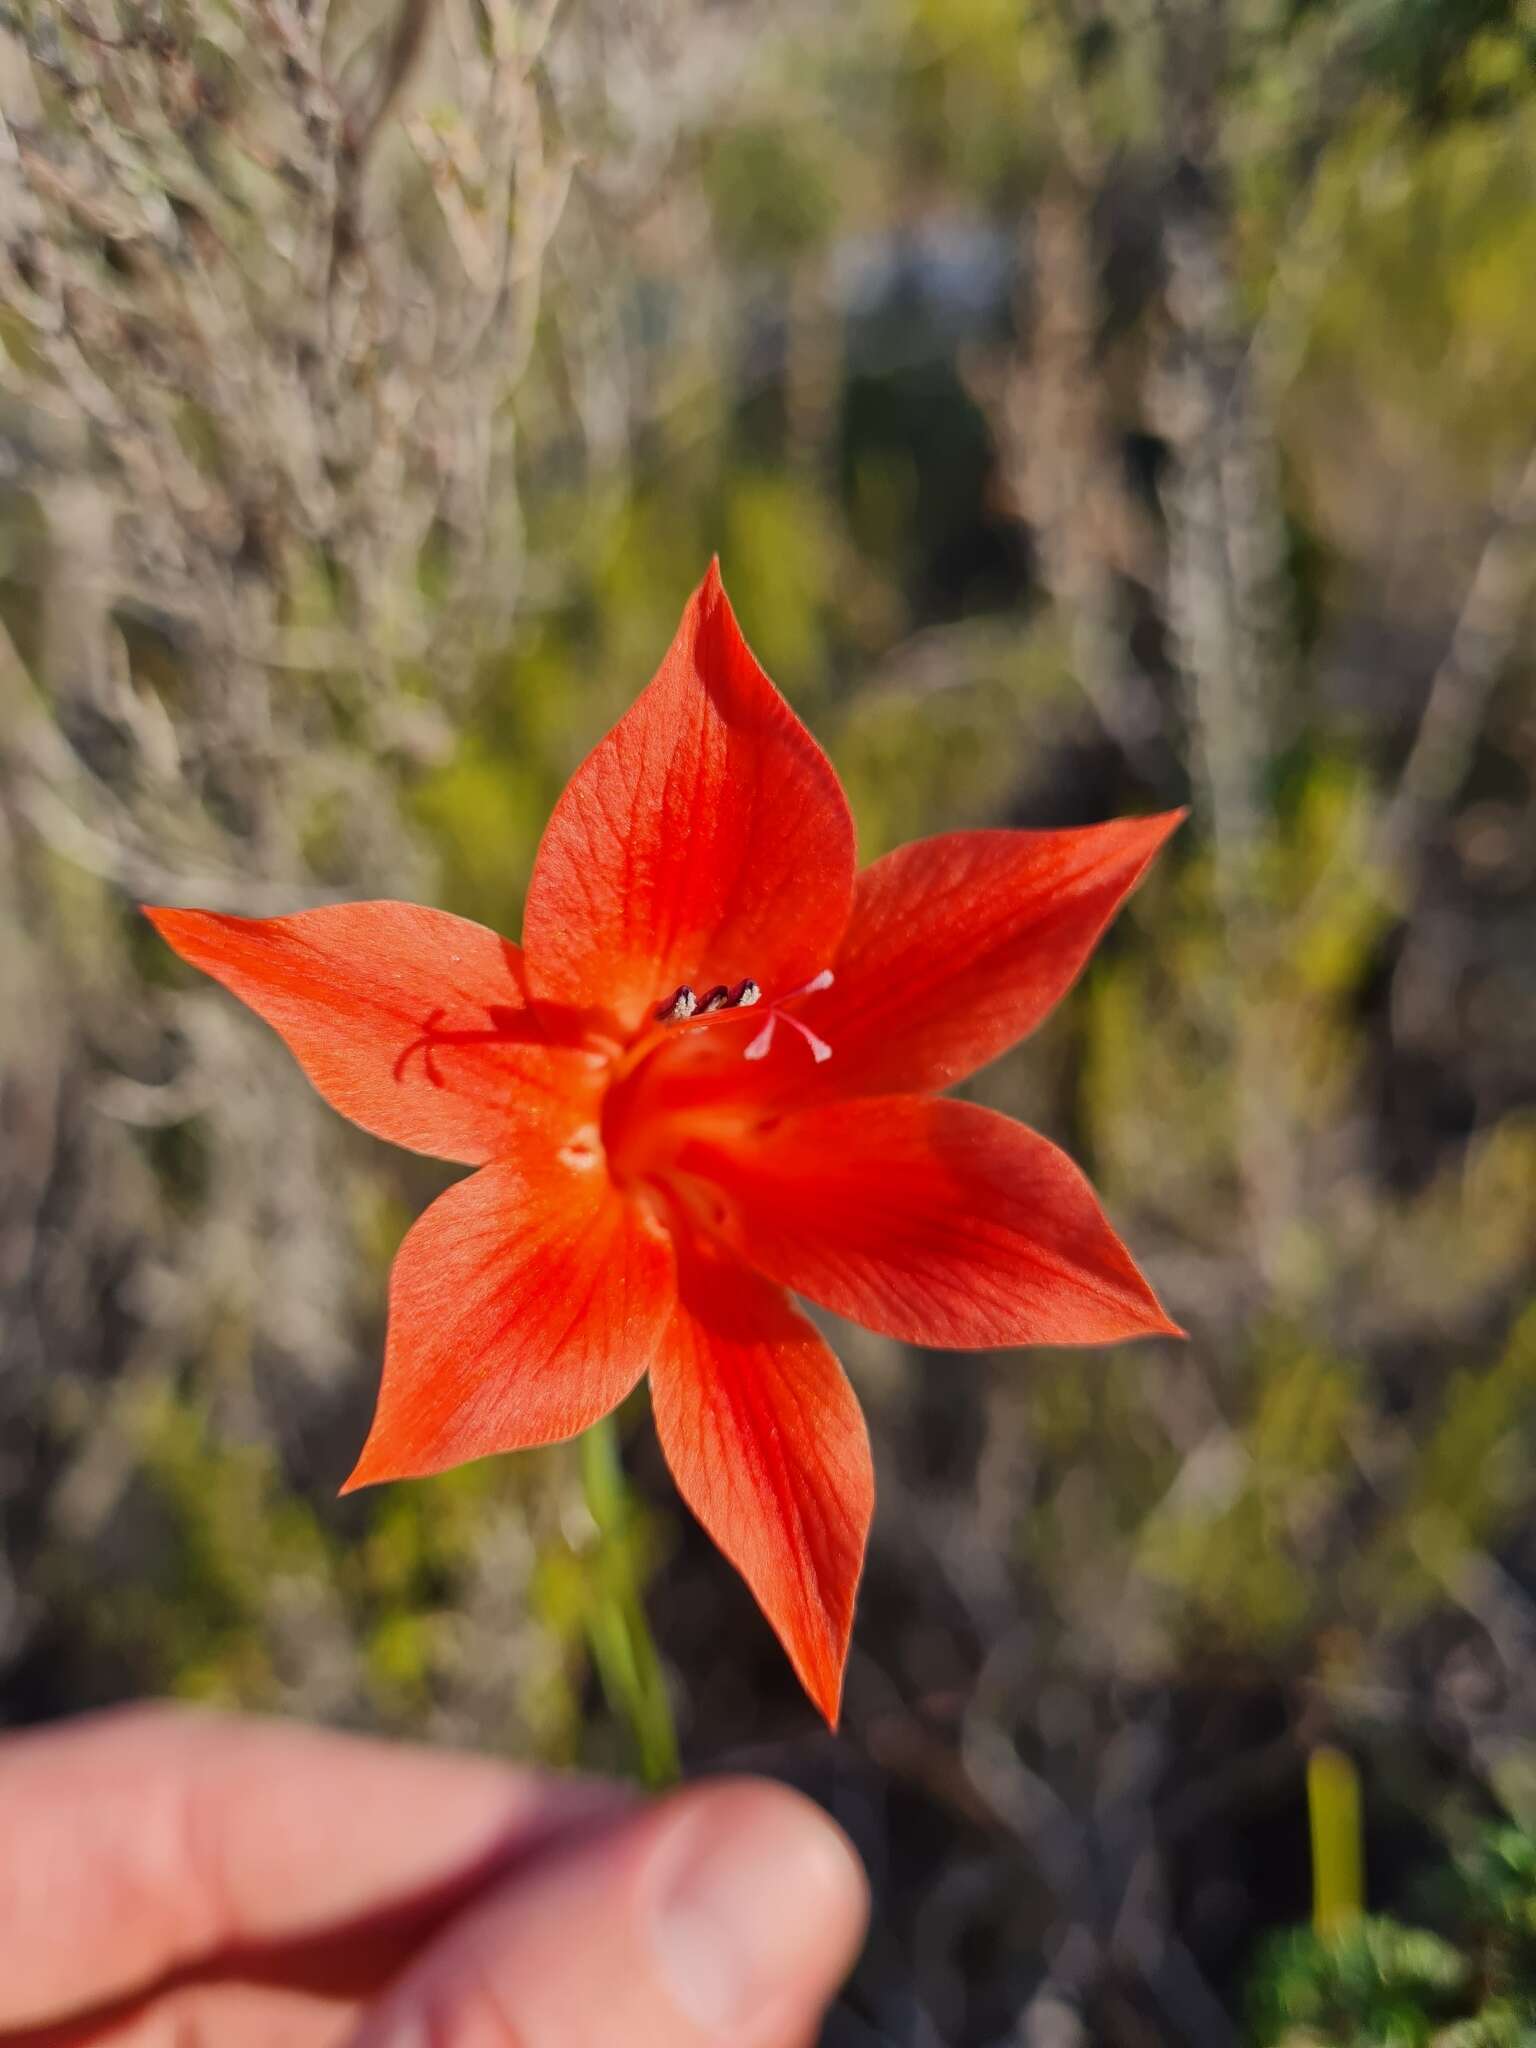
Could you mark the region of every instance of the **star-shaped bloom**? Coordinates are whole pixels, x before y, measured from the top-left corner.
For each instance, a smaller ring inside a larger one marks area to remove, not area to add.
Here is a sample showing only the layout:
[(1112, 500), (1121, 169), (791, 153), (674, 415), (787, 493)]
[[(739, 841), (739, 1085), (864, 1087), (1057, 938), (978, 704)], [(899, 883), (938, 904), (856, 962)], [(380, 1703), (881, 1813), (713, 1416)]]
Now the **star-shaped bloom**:
[(386, 1355), (376, 1417), (348, 1486), (435, 1473), (465, 1460), (573, 1437), (617, 1406), (648, 1372), (659, 1439), (682, 1495), (755, 1594), (816, 1705), (835, 1722), (875, 1488), (864, 1420), (839, 1363), (791, 1293), (914, 1345), (963, 1348), (1092, 1344), (1175, 1331), (1076, 1167), (1047, 1140), (999, 1113), (938, 1095), (1023, 1038), (1062, 995), (1180, 813), (1054, 831), (968, 830), (916, 841), (857, 872), (851, 813), (831, 765), (750, 654), (712, 567), (651, 685), (578, 770), (553, 810), (531, 874), (521, 948), (478, 924), (409, 903), (361, 902), (259, 921), (179, 908), (147, 912), (168, 943), (275, 1026), (326, 1100), (380, 1138), (479, 1169), (443, 1193), (407, 1234), (392, 1269)]

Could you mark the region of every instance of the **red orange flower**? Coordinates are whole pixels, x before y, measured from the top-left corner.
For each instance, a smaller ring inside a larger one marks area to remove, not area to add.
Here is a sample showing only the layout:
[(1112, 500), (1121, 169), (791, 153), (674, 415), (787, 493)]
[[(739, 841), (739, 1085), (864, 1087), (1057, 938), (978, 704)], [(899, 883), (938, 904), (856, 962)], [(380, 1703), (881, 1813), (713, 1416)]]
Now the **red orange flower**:
[(168, 942), (275, 1026), (323, 1096), (364, 1128), (395, 1143), (479, 1168), (431, 1205), (406, 1237), (392, 1270), (387, 1350), (376, 1418), (348, 1486), (436, 1472), (467, 1459), (574, 1436), (614, 1408), (648, 1370), (660, 1441), (684, 1498), (751, 1587), (817, 1706), (835, 1721), (874, 1492), (863, 1417), (834, 1354), (789, 1299), (790, 1290), (887, 1334), (928, 1346), (1079, 1345), (1175, 1331), (1074, 1165), (1045, 1139), (995, 1112), (935, 1095), (1017, 1042), (1059, 998), (1180, 814), (1051, 832), (963, 831), (909, 844), (856, 874), (852, 820), (833, 769), (749, 653), (713, 567), (652, 684), (576, 773), (551, 815), (531, 876), (521, 949), (484, 928), (430, 908), (374, 901), (255, 921), (188, 909), (147, 912)]

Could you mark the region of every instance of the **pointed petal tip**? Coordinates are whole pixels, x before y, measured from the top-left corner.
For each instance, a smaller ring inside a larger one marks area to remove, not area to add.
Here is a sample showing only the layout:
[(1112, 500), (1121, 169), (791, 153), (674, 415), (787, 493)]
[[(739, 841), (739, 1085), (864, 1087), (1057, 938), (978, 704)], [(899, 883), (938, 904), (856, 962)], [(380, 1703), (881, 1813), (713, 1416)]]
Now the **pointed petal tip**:
[(851, 1639), (844, 1642), (840, 1651), (829, 1644), (807, 1654), (807, 1646), (794, 1640), (771, 1616), (770, 1621), (787, 1655), (793, 1671), (809, 1703), (834, 1737), (839, 1731), (847, 1660)]
[(141, 903), (136, 906), (140, 915), (144, 917), (161, 936), (169, 939), (170, 933), (190, 914), (174, 907), (145, 903)]
[(727, 612), (731, 611), (730, 601), (724, 586), (719, 556), (716, 552), (711, 558), (705, 574), (695, 588), (686, 610), (693, 612), (701, 618), (708, 617), (723, 605)]
[[(190, 965), (221, 978), (209, 964), (221, 936), (256, 929), (262, 921), (193, 907), (140, 904), (139, 910), (163, 941)], [(248, 999), (237, 988), (242, 1000)]]
[(433, 1476), (434, 1472), (444, 1468), (427, 1461), (417, 1461), (390, 1449), (387, 1433), (377, 1416), (351, 1470), (338, 1489), (337, 1497), (342, 1498), (365, 1488)]
[(1150, 1286), (1143, 1280), (1146, 1298), (1144, 1314), (1126, 1334), (1126, 1341), (1142, 1339), (1171, 1339), (1187, 1341), (1189, 1332), (1168, 1315)]
[(1152, 1283), (1133, 1261), (1132, 1266), (1142, 1294), (1142, 1319), (1131, 1336), (1186, 1341), (1190, 1333), (1168, 1313)]
[(1169, 1315), (1152, 1284), (1122, 1245), (1121, 1250), (1129, 1267), (1125, 1277), (1135, 1292), (1135, 1300), (1124, 1300), (1126, 1325), (1123, 1335), (1106, 1340), (1113, 1342), (1129, 1342), (1147, 1339), (1164, 1339), (1187, 1340), (1188, 1332)]
[(366, 1488), (432, 1477), (451, 1466), (393, 1457), (386, 1450), (377, 1448), (371, 1435), (359, 1454), (353, 1469), (337, 1490), (337, 1499), (342, 1498)]
[[(769, 1617), (808, 1701), (833, 1735), (839, 1733), (847, 1667), (852, 1641), (852, 1615), (850, 1611), (846, 1630), (814, 1644), (799, 1640), (784, 1630), (777, 1619)], [(861, 1556), (859, 1577), (862, 1582), (863, 1560)]]
[(1181, 805), (1168, 810), (1138, 815), (1124, 820), (1124, 824), (1141, 829), (1146, 841), (1146, 858), (1149, 862), (1172, 835), (1190, 817), (1190, 805)]
[[(1041, 1341), (1047, 1348), (1086, 1349), (1151, 1340), (1168, 1340), (1187, 1341), (1190, 1334), (1154, 1304), (1143, 1313), (1127, 1312), (1122, 1328), (1108, 1326), (1090, 1335), (1054, 1335)], [(1033, 1348), (1033, 1340), (1026, 1340), (1022, 1345), (1010, 1344), (996, 1348)]]
[(206, 947), (209, 928), (218, 924), (218, 914), (184, 907), (142, 904), (137, 907), (164, 943), (189, 964), (205, 971)]
[(383, 1482), (390, 1475), (384, 1472), (371, 1469), (366, 1445), (350, 1474), (338, 1488), (337, 1497), (343, 1498), (365, 1487)]

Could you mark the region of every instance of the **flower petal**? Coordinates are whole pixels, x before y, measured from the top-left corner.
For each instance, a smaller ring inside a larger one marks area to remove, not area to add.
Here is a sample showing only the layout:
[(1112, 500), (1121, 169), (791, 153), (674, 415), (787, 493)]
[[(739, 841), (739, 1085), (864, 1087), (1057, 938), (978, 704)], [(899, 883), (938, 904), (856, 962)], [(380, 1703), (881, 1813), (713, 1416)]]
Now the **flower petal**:
[(526, 1158), (499, 1160), (453, 1186), (426, 1211), (406, 1236), (393, 1266), (385, 1366), (375, 1420), (345, 1491), (380, 1480), (426, 1475), (484, 1455), (544, 1444), (574, 1436), (614, 1408), (641, 1378), (676, 1299), (672, 1250), (664, 1231), (613, 1189), (594, 1134), (559, 1153), (528, 1145)]
[(752, 977), (769, 996), (797, 987), (829, 964), (848, 919), (853, 881), (854, 828), (832, 766), (750, 655), (714, 567), (688, 604), (676, 638), (650, 686), (577, 772), (557, 804), (540, 846), (528, 894), (524, 933), (530, 985), (537, 994), (571, 1006), (606, 1011), (623, 1031), (633, 1031), (680, 984), (702, 987)]
[(696, 1138), (677, 1155), (695, 1211), (736, 1253), (772, 1279), (877, 1331), (919, 1344), (959, 1348), (1102, 1343), (1151, 1334), (1182, 1334), (1166, 1315), (1101, 1210), (1085, 1176), (1055, 1145), (1010, 1119), (970, 1103), (913, 1096), (835, 1102), (768, 1122), (735, 1142)]
[(680, 1492), (717, 1545), (740, 1571), (782, 1642), (803, 1685), (830, 1724), (836, 1726), (855, 1601), (873, 1506), (873, 1472), (864, 1420), (841, 1367), (825, 1343), (778, 1290), (740, 1267), (695, 1249), (680, 1254), (679, 1306), (651, 1364), (651, 1381), (658, 1434)]
[(277, 1030), (323, 1097), (364, 1129), (399, 1145), (466, 1164), (479, 1164), (506, 1148), (519, 1121), (563, 1104), (587, 1105), (597, 1084), (590, 1054), (547, 1043), (548, 1022), (529, 1009), (519, 948), (482, 926), (430, 908), (385, 901), (338, 905), (262, 921), (193, 910), (146, 908), (146, 914), (174, 951), (228, 988)]
[(787, 1033), (753, 1085), (759, 1096), (883, 1094), (942, 1089), (976, 1071), (1031, 1031), (1073, 983), (1103, 930), (1184, 812), (1055, 831), (969, 830), (913, 842), (874, 862), (858, 876), (853, 912), (837, 958), (834, 985), (794, 1006), (833, 1053), (815, 1074)]

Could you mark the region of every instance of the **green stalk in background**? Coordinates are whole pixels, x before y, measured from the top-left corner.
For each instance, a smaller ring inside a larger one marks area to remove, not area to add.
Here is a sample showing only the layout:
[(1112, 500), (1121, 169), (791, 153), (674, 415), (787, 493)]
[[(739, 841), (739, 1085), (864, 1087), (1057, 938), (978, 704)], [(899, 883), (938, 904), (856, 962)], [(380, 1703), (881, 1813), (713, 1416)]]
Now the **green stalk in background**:
[(637, 1775), (654, 1789), (677, 1782), (680, 1772), (676, 1729), (658, 1653), (649, 1626), (635, 1563), (636, 1522), (634, 1499), (623, 1469), (615, 1417), (610, 1414), (588, 1429), (579, 1440), (585, 1501), (599, 1535), (591, 1560), (592, 1594), (585, 1621), (590, 1648), (609, 1709), (627, 1727), (634, 1747)]
[(1306, 1770), (1313, 1867), (1313, 1928), (1322, 1940), (1347, 1931), (1360, 1923), (1364, 1908), (1364, 1888), (1360, 1789), (1358, 1774), (1349, 1756), (1334, 1747), (1321, 1747), (1311, 1752)]

